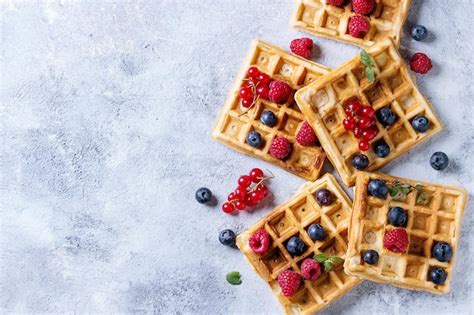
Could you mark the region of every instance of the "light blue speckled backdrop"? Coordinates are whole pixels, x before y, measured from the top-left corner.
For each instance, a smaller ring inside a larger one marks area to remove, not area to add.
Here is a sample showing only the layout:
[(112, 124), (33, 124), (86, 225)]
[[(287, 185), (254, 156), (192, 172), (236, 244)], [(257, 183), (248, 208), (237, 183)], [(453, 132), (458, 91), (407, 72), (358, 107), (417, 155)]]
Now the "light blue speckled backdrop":
[[(236, 153), (210, 139), (211, 129), (252, 39), (257, 36), (286, 48), (292, 38), (303, 35), (288, 27), (293, 1), (205, 0), (13, 2), (4, 0), (2, 4), (1, 87), (2, 146), (1, 171), (1, 313), (96, 313), (221, 314), (280, 313), (281, 309), (265, 284), (253, 272), (238, 251), (223, 247), (217, 240), (219, 230), (230, 227), (240, 232), (294, 193), (303, 180), (262, 162)], [(434, 36), (429, 42), (418, 43), (406, 38), (402, 42), (404, 56), (419, 49), (430, 55), (435, 65), (432, 73), (418, 79), (421, 91), (432, 101), (446, 127), (445, 131), (385, 168), (391, 174), (431, 181), (461, 185), (474, 192), (473, 63), (474, 2), (466, 0), (424, 1), (414, 1), (408, 24), (418, 22), (427, 26)], [(326, 314), (466, 314), (473, 310), (473, 201), (472, 197), (464, 219), (451, 293), (440, 297), (367, 282), (358, 287), (331, 307)], [(221, 201), (235, 185), (234, 179), (255, 166), (271, 169), (276, 175), (270, 186), (274, 195), (261, 210), (236, 216), (225, 216), (219, 209), (201, 206), (192, 198), (196, 187), (209, 186)], [(315, 38), (322, 53), (314, 59), (333, 68), (359, 51), (352, 46)], [(436, 150), (446, 151), (453, 163), (447, 171), (435, 172), (428, 164), (429, 155)], [(234, 288), (225, 282), (225, 273), (237, 269), (243, 274), (243, 285)]]

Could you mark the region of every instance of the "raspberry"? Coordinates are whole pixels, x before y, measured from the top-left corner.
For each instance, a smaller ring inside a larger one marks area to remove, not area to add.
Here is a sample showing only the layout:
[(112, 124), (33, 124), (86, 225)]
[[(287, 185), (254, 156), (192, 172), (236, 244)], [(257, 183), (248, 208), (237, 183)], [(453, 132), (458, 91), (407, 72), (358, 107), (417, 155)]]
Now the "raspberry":
[(296, 140), (300, 145), (305, 146), (311, 146), (316, 144), (317, 142), (317, 138), (314, 132), (314, 131), (307, 121), (305, 121), (302, 125), (298, 132), (296, 136)]
[(391, 230), (385, 233), (383, 243), (384, 248), (396, 253), (401, 253), (406, 251), (408, 247), (409, 242), (408, 240), (408, 236), (406, 230), (402, 228), (398, 228), (398, 229)]
[(313, 45), (313, 40), (309, 38), (301, 38), (299, 39), (295, 39), (291, 41), (290, 48), (292, 52), (300, 56), (305, 58), (309, 58), (311, 56)]
[(268, 97), (270, 101), (281, 104), (286, 103), (292, 92), (292, 88), (286, 83), (282, 81), (276, 80), (274, 81), (273, 81), (269, 84), (270, 90), (268, 94)]
[(336, 6), (340, 7), (344, 5), (345, 4), (345, 0), (327, 0), (327, 4)]
[(321, 273), (321, 268), (318, 262), (312, 259), (308, 258), (303, 261), (303, 262), (301, 266), (301, 270), (302, 274), (305, 279), (313, 281), (317, 280)]
[(297, 273), (293, 271), (289, 270), (287, 270), (280, 273), (277, 280), (280, 287), (284, 296), (289, 297), (294, 295), (298, 290), (301, 284), (301, 276)]
[(370, 24), (367, 20), (367, 19), (360, 15), (354, 15), (356, 16), (352, 16), (349, 20), (348, 28), (350, 35), (356, 38), (363, 38), (367, 33), (370, 28)]
[(374, 10), (376, 5), (375, 0), (353, 0), (352, 3), (353, 12), (364, 15), (369, 15)]
[(291, 151), (291, 145), (287, 139), (281, 136), (274, 138), (274, 140), (273, 140), (269, 151), (272, 156), (278, 159), (284, 159), (288, 156)]
[(249, 245), (253, 252), (257, 254), (263, 254), (267, 251), (271, 241), (270, 236), (263, 228), (261, 228), (256, 231), (249, 239)]
[(417, 73), (424, 74), (425, 74), (430, 71), (432, 67), (432, 63), (430, 59), (426, 54), (419, 52), (418, 52), (414, 54), (410, 60), (410, 66), (411, 70)]

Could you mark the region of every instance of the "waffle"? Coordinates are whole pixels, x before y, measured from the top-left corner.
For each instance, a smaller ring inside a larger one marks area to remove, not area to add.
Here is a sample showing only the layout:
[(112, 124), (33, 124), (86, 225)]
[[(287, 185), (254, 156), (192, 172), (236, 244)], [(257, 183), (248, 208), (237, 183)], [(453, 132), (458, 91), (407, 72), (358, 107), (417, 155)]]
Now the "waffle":
[[(235, 83), (218, 118), (212, 134), (216, 140), (240, 152), (263, 160), (283, 168), (294, 174), (309, 180), (314, 180), (319, 177), (320, 172), (325, 160), (325, 154), (320, 146), (303, 147), (296, 143), (295, 138), (296, 134), (305, 119), (291, 96), (287, 104), (280, 105), (267, 100), (258, 100), (251, 110), (245, 113), (247, 109), (241, 106), (241, 100), (238, 94), (240, 87), (244, 84), (243, 80), (249, 67), (256, 66), (274, 79), (286, 81), (295, 90), (315, 80), (324, 74), (328, 73), (330, 69), (326, 67), (299, 57), (259, 40), (254, 40), (251, 46), (250, 51), (242, 67)], [(275, 136), (283, 136), (289, 140), (293, 147), (291, 155), (285, 160), (276, 159), (269, 154), (271, 142)], [(263, 148), (255, 148), (246, 143), (246, 137), (251, 130), (258, 130), (264, 140)], [(260, 122), (260, 115), (265, 110), (271, 110), (278, 118), (277, 126), (272, 127), (267, 126)]]
[[(465, 190), (454, 187), (438, 185), (384, 175), (378, 173), (358, 172), (355, 190), (355, 197), (349, 236), (349, 245), (344, 266), (346, 272), (350, 274), (361, 278), (383, 283), (389, 283), (402, 288), (427, 291), (437, 294), (447, 293), (450, 288), (450, 283), (460, 232), (460, 225), (467, 199), (467, 194)], [(395, 253), (383, 248), (383, 236), (385, 232), (393, 228), (387, 221), (388, 208), (398, 206), (406, 210), (408, 214), (408, 220), (406, 230), (409, 237), (409, 246), (405, 253)], [(370, 179), (379, 179), (385, 181), (389, 187), (396, 181), (413, 186), (422, 185), (422, 190), (411, 189), (404, 200), (399, 198), (393, 198), (389, 195), (384, 199), (380, 199), (367, 195), (367, 185)], [(453, 256), (449, 262), (440, 262), (431, 255), (431, 250), (436, 241), (443, 241), (449, 243), (453, 250)], [(436, 285), (428, 279), (428, 271), (435, 266), (442, 267), (447, 273), (447, 279), (443, 285)], [(379, 257), (379, 262), (374, 266), (363, 263), (361, 256), (362, 252), (369, 249), (377, 250)], [(420, 204), (419, 197), (421, 193), (425, 194), (425, 202)]]
[(402, 27), (408, 15), (411, 0), (377, 0), (377, 7), (369, 17), (370, 29), (364, 38), (355, 38), (348, 33), (348, 22), (351, 16), (356, 15), (352, 10), (350, 2), (341, 8), (327, 4), (325, 0), (296, 0), (296, 6), (291, 21), (292, 27), (316, 35), (356, 45), (367, 48), (387, 37), (392, 38), (398, 47), (402, 33)]
[[(299, 265), (305, 258), (312, 257), (316, 253), (323, 252), (329, 255), (337, 255), (344, 258), (347, 247), (348, 228), (352, 205), (350, 200), (331, 174), (326, 174), (315, 182), (309, 182), (301, 187), (298, 193), (289, 200), (276, 208), (268, 215), (242, 234), (237, 237), (237, 245), (257, 273), (268, 283), (288, 314), (311, 314), (326, 307), (355, 286), (360, 282), (356, 277), (347, 276), (340, 264), (328, 273), (324, 271), (316, 281), (305, 281), (298, 292), (290, 298), (283, 297), (276, 279), (280, 272), (289, 269), (300, 272)], [(254, 232), (263, 227), (271, 236), (272, 242), (267, 252), (262, 256), (255, 254), (248, 245), (248, 239)], [(296, 234), (308, 245), (306, 251), (300, 257), (294, 257), (286, 251), (285, 242)], [(324, 240), (313, 242), (305, 231), (311, 223), (318, 223), (322, 225), (328, 234)], [(320, 207), (315, 200), (315, 192), (321, 188), (325, 188), (331, 191), (335, 199), (330, 206)]]
[[(357, 98), (363, 103), (370, 105), (376, 110), (389, 105), (398, 118), (392, 126), (385, 128), (377, 121), (379, 133), (371, 142), (373, 143), (383, 138), (390, 148), (390, 154), (383, 158), (377, 157), (371, 149), (363, 153), (369, 157), (369, 165), (366, 170), (376, 170), (438, 132), (442, 130), (443, 126), (429, 102), (421, 95), (416, 86), (414, 80), (392, 41), (387, 38), (376, 45), (371, 47), (367, 51), (375, 67), (375, 81), (371, 84), (365, 76), (365, 67), (358, 56), (311, 84), (301, 89), (296, 93), (295, 98), (300, 108), (308, 121), (314, 129), (328, 157), (346, 185), (350, 186), (354, 184), (356, 171), (351, 162), (354, 155), (359, 152), (358, 141), (351, 131), (346, 131), (341, 123), (345, 116), (343, 105), (350, 99)], [(410, 121), (418, 114), (422, 114), (430, 120), (430, 127), (425, 133), (417, 133), (413, 128)]]

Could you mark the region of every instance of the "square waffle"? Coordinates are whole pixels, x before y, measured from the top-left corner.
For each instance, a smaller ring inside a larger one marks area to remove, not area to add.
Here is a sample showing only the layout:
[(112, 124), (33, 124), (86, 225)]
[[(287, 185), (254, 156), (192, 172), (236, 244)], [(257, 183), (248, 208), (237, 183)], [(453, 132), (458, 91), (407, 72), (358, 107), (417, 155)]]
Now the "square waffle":
[(369, 31), (364, 38), (356, 38), (350, 35), (347, 30), (350, 17), (354, 15), (350, 1), (342, 8), (327, 4), (325, 0), (296, 0), (296, 6), (291, 21), (292, 27), (319, 36), (357, 45), (363, 47), (369, 47), (387, 37), (391, 37), (398, 47), (402, 33), (402, 27), (408, 15), (411, 0), (376, 0), (376, 9), (367, 17), (370, 24)]
[[(351, 162), (354, 155), (358, 153), (364, 153), (369, 159), (369, 164), (366, 170), (376, 170), (440, 131), (443, 127), (432, 106), (417, 89), (415, 81), (391, 40), (387, 38), (367, 50), (374, 66), (375, 76), (375, 82), (369, 82), (365, 74), (365, 67), (358, 56), (311, 84), (301, 89), (296, 93), (295, 98), (304, 115), (315, 131), (328, 157), (346, 185), (350, 186), (354, 184), (356, 171)], [(388, 128), (375, 121), (380, 132), (370, 143), (384, 140), (390, 147), (390, 154), (384, 158), (376, 156), (372, 149), (364, 152), (359, 150), (358, 141), (351, 131), (345, 131), (342, 122), (345, 117), (344, 106), (347, 101), (355, 98), (359, 99), (362, 103), (372, 106), (374, 111), (387, 106), (398, 116), (396, 122)], [(424, 133), (417, 133), (411, 125), (411, 120), (418, 114), (426, 116), (430, 122), (430, 128)]]
[[(467, 194), (465, 190), (454, 187), (427, 183), (384, 175), (378, 173), (358, 172), (355, 190), (355, 196), (349, 235), (349, 245), (344, 266), (346, 272), (350, 274), (361, 278), (383, 283), (389, 283), (402, 288), (427, 291), (438, 294), (449, 292), (455, 256), (460, 234), (460, 225), (467, 199)], [(410, 244), (404, 253), (395, 253), (383, 248), (383, 240), (385, 232), (395, 228), (387, 222), (387, 214), (390, 208), (395, 206), (400, 207), (407, 211), (408, 219), (406, 229)], [(422, 185), (422, 189), (412, 189), (404, 198), (392, 197), (389, 193), (385, 199), (381, 199), (368, 195), (367, 186), (371, 179), (378, 179), (384, 181), (389, 188), (396, 182), (413, 186)], [(441, 262), (432, 256), (432, 247), (438, 241), (447, 242), (452, 247), (453, 255), (449, 262)], [(447, 272), (447, 278), (443, 285), (437, 285), (429, 280), (428, 273), (431, 267), (441, 267)], [(365, 264), (360, 257), (364, 251), (369, 249), (376, 250), (379, 255), (378, 263), (374, 265)], [(423, 203), (418, 199), (420, 194), (424, 194)]]
[[(314, 180), (319, 177), (320, 172), (325, 160), (325, 154), (320, 146), (302, 146), (296, 143), (295, 137), (299, 128), (305, 119), (295, 102), (292, 95), (289, 102), (285, 104), (277, 104), (267, 100), (259, 99), (253, 107), (246, 113), (247, 109), (241, 106), (241, 100), (239, 96), (239, 89), (243, 86), (247, 70), (252, 66), (256, 66), (261, 71), (266, 73), (273, 79), (285, 81), (295, 90), (315, 80), (330, 71), (329, 68), (287, 52), (259, 40), (254, 40), (251, 46), (250, 51), (240, 71), (236, 81), (228, 97), (215, 126), (212, 135), (218, 141), (240, 152), (263, 160), (283, 168), (294, 174), (309, 180)], [(269, 154), (270, 145), (276, 136), (284, 136), (292, 145), (292, 151), (289, 157), (284, 160), (276, 159)], [(246, 137), (251, 130), (258, 131), (262, 136), (264, 143), (261, 148), (255, 148), (246, 143)], [(270, 110), (277, 116), (278, 122), (273, 128), (263, 124), (260, 120), (260, 115), (265, 110)]]
[[(290, 269), (297, 272), (301, 272), (300, 265), (304, 259), (313, 257), (315, 253), (325, 253), (329, 255), (336, 255), (343, 258), (346, 252), (348, 239), (348, 229), (352, 205), (350, 200), (331, 174), (326, 174), (315, 182), (308, 182), (300, 188), (299, 192), (286, 202), (275, 208), (272, 212), (246, 231), (237, 237), (237, 245), (255, 270), (270, 286), (282, 305), (286, 313), (293, 314), (311, 314), (324, 308), (349, 291), (361, 281), (356, 278), (349, 276), (344, 272), (341, 264), (328, 273), (324, 271), (316, 281), (304, 281), (298, 292), (293, 296), (288, 298), (283, 295), (277, 282), (277, 278), (280, 272)], [(271, 235), (271, 244), (266, 253), (261, 256), (254, 253), (248, 245), (248, 241), (252, 234), (260, 228), (264, 228)], [(306, 250), (300, 257), (292, 256), (286, 249), (285, 242), (296, 234), (308, 245)], [(316, 223), (322, 224), (328, 236), (322, 241), (313, 241), (308, 235), (306, 231), (309, 225)], [(334, 201), (328, 206), (320, 206), (315, 199), (315, 193), (322, 188), (328, 189), (333, 193)]]

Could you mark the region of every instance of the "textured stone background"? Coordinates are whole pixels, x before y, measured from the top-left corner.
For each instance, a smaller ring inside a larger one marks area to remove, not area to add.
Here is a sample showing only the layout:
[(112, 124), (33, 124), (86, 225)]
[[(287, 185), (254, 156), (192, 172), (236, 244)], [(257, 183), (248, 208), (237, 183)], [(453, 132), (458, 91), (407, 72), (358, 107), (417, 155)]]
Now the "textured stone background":
[[(245, 0), (159, 0), (151, 1), (2, 2), (1, 88), (2, 138), (1, 177), (1, 312), (73, 312), (77, 313), (146, 312), (173, 314), (280, 313), (281, 309), (267, 287), (252, 271), (238, 251), (222, 247), (217, 240), (219, 229), (230, 228), (241, 231), (293, 194), (304, 181), (263, 162), (238, 154), (210, 139), (211, 129), (252, 39), (258, 37), (287, 48), (290, 39), (302, 34), (288, 28), (292, 1), (276, 0), (255, 1)], [(434, 35), (429, 42), (417, 43), (407, 38), (403, 41), (403, 54), (421, 50), (431, 56), (436, 66), (430, 74), (418, 79), (421, 89), (433, 103), (446, 126), (445, 131), (385, 168), (390, 174), (464, 186), (474, 193), (473, 63), (473, 0), (420, 1), (413, 1), (409, 23), (418, 22), (427, 26)], [(473, 308), (473, 201), (472, 196), (464, 220), (451, 293), (442, 297), (365, 282), (330, 308), (326, 314), (413, 313), (450, 314), (469, 313)], [(256, 166), (272, 170), (277, 178), (270, 184), (274, 195), (261, 210), (236, 216), (225, 216), (219, 209), (201, 206), (194, 201), (193, 194), (199, 186), (208, 186), (221, 201), (234, 186), (236, 177)], [(334, 68), (359, 51), (355, 47), (317, 38), (321, 53), (314, 59)], [(429, 155), (436, 150), (446, 151), (453, 163), (447, 171), (435, 172), (428, 164)], [(242, 271), (243, 285), (234, 288), (225, 282), (225, 274), (232, 270)]]

